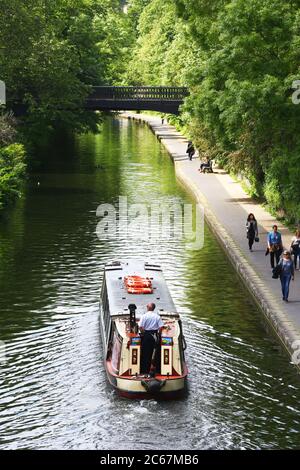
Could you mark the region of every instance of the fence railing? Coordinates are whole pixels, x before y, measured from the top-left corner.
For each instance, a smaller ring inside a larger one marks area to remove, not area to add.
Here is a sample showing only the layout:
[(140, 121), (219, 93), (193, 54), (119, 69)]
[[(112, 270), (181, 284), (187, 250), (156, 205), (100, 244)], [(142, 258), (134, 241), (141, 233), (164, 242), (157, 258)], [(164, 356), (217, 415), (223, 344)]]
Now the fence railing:
[(88, 100), (132, 100), (136, 101), (149, 100), (178, 101), (182, 101), (188, 94), (188, 89), (184, 87), (142, 86), (95, 86)]

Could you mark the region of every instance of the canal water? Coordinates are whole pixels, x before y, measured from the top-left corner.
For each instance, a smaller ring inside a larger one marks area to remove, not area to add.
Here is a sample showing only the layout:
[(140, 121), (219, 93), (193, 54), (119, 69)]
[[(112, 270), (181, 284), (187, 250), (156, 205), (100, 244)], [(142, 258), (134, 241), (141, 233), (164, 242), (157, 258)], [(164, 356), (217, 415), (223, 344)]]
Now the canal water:
[[(173, 166), (167, 154), (147, 127), (120, 119), (107, 118), (100, 134), (57, 139), (40, 155), (42, 162), (39, 172), (31, 177), (24, 197), (0, 220), (0, 340), (5, 343), (7, 361), (0, 363), (0, 449), (221, 449), (296, 448), (300, 446), (300, 380), (295, 370), (277, 344), (265, 331), (260, 315), (210, 231), (205, 226), (205, 243), (202, 249), (190, 251), (179, 237), (155, 241), (133, 239), (134, 227), (130, 237), (119, 236), (106, 240), (97, 238), (97, 207), (104, 203), (117, 205), (119, 196), (128, 196), (128, 203), (147, 202), (190, 203), (189, 197), (176, 181)], [(108, 260), (129, 258), (146, 258), (161, 262), (175, 303), (183, 318), (183, 324), (188, 346), (187, 357), (189, 368), (189, 394), (184, 400), (170, 402), (134, 401), (119, 398), (107, 383), (103, 365), (98, 320), (98, 300), (103, 266)]]

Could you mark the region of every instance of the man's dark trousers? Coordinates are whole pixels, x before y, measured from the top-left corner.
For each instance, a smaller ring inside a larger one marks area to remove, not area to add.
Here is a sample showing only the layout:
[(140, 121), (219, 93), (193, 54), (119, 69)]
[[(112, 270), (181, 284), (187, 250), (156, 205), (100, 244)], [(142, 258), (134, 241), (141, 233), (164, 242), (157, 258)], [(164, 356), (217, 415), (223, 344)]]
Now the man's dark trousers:
[(279, 262), (281, 253), (281, 250), (278, 250), (274, 252), (270, 252), (270, 257), (271, 267), (274, 268), (274, 257), (276, 260), (276, 266)]
[(142, 342), (141, 347), (142, 345), (141, 358), (141, 371), (140, 369), (141, 374), (149, 374), (150, 371), (153, 352), (156, 344), (156, 336), (157, 332), (155, 331), (145, 331), (143, 336), (142, 338)]

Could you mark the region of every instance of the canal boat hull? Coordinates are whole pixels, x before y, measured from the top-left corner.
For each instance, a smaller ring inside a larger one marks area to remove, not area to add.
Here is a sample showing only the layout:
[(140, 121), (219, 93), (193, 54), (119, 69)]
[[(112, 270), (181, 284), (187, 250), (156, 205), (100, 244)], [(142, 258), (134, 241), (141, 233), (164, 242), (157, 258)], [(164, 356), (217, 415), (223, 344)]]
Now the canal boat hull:
[(119, 396), (126, 398), (137, 399), (150, 399), (169, 400), (183, 398), (187, 393), (187, 377), (188, 371), (186, 367), (182, 376), (167, 377), (160, 375), (156, 375), (154, 380), (165, 381), (164, 386), (160, 389), (158, 393), (152, 393), (146, 390), (142, 382), (150, 382), (153, 378), (129, 377), (131, 376), (125, 377), (119, 376), (113, 373), (111, 366), (107, 360), (105, 367), (108, 380), (111, 386), (115, 389)]
[[(152, 398), (163, 400), (183, 397), (187, 391), (187, 376), (188, 372), (184, 356), (185, 344), (180, 317), (175, 308), (159, 265), (134, 261), (116, 262), (108, 264), (105, 269), (100, 301), (100, 329), (103, 347), (105, 368), (108, 380), (117, 393), (122, 397), (139, 399)], [(141, 374), (142, 339), (138, 331), (138, 320), (145, 311), (148, 302), (155, 303), (158, 312), (164, 324), (161, 333), (158, 337), (153, 356), (151, 369), (148, 374)], [(138, 282), (133, 287), (132, 283)]]

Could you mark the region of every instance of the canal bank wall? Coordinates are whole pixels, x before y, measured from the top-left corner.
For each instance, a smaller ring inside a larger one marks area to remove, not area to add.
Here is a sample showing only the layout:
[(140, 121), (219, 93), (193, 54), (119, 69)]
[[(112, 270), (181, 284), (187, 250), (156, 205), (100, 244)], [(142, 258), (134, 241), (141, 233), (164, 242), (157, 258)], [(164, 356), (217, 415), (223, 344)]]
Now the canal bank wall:
[[(122, 113), (120, 117), (146, 123), (167, 150), (174, 163), (176, 176), (184, 186), (204, 208), (206, 221), (212, 231), (218, 240), (241, 279), (257, 304), (269, 326), (288, 354), (292, 363), (300, 370), (300, 274), (296, 271), (295, 282), (291, 282), (289, 304), (282, 301), (280, 284), (278, 280), (272, 279), (269, 257), (265, 257), (267, 233), (276, 222), (282, 234), (284, 246), (289, 247), (292, 234), (288, 229), (277, 222), (263, 207), (253, 200), (245, 193), (240, 184), (235, 181), (225, 171), (216, 169), (213, 174), (203, 174), (198, 171), (199, 165), (199, 157), (189, 161), (186, 153), (187, 139), (172, 126), (167, 123), (163, 123), (159, 117), (134, 113)], [(258, 221), (260, 242), (255, 245), (253, 253), (249, 252), (246, 236), (245, 224), (247, 216), (250, 211), (254, 213)]]

